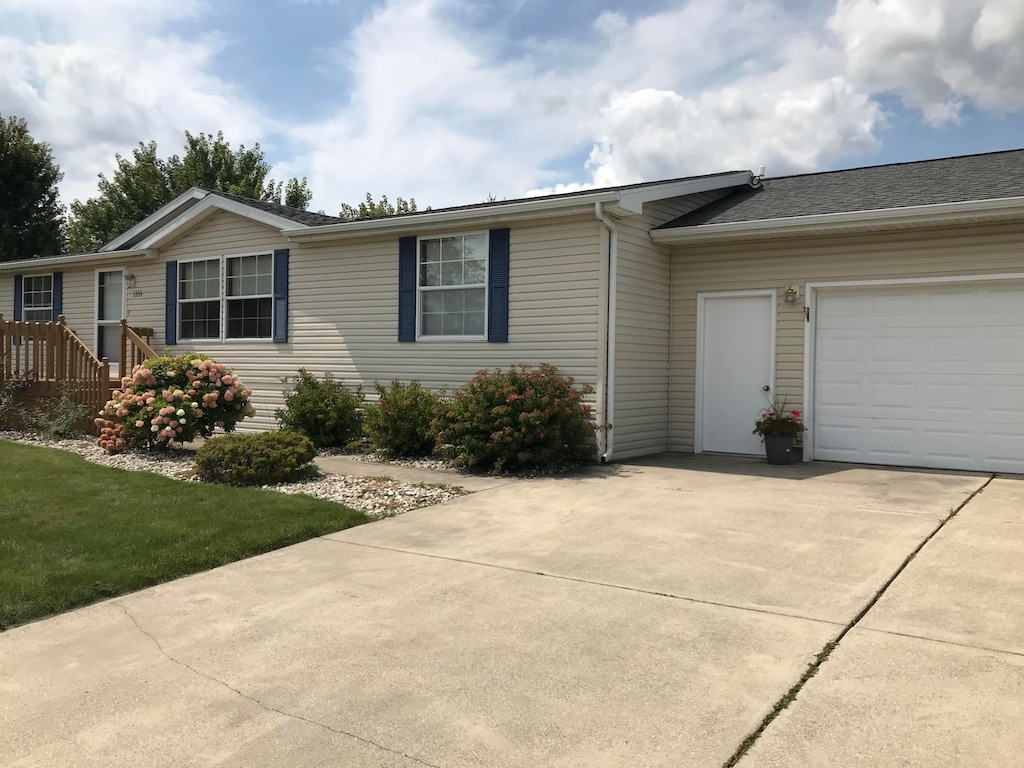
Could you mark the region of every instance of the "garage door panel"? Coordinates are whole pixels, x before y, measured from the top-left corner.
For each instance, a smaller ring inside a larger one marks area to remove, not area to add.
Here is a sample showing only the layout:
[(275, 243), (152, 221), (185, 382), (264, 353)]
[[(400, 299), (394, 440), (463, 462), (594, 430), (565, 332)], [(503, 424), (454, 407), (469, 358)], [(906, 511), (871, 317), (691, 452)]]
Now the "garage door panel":
[(1024, 472), (1024, 284), (1018, 283), (917, 285), (894, 288), (865, 288), (832, 293), (821, 291), (816, 305), (814, 428), (815, 458), (949, 468)]

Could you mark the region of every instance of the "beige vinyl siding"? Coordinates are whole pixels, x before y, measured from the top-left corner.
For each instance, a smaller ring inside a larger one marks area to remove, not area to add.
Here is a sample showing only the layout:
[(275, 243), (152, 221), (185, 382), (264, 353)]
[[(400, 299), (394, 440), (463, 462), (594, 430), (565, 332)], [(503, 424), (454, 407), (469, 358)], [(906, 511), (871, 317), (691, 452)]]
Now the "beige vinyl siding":
[[(154, 348), (158, 353), (167, 348), (165, 338), (165, 317), (166, 263), (236, 254), (269, 253), (276, 249), (291, 247), (277, 229), (227, 212), (217, 212), (197, 225), (172, 244), (162, 249), (157, 263), (147, 264), (146, 270), (136, 269), (136, 290), (141, 291), (143, 296), (129, 299), (131, 325), (154, 328), (155, 333)], [(275, 344), (269, 340), (185, 341), (169, 347), (173, 354), (189, 351), (200, 352), (233, 369), (253, 392), (252, 401), (257, 412), (255, 419), (242, 423), (252, 429), (268, 429), (276, 426), (272, 411), (281, 405), (281, 377), (295, 371), (301, 364), (285, 365), (281, 361), (286, 358), (290, 345)]]
[(615, 399), (612, 435), (615, 459), (667, 451), (669, 446), (669, 374), (670, 266), (669, 249), (652, 244), (649, 233), (649, 223), (646, 217), (635, 217), (618, 222), (618, 261), (616, 295)]
[[(97, 352), (96, 339), (96, 266), (90, 265), (88, 269), (63, 270), (63, 302), (62, 311), (65, 317), (65, 323), (94, 354)], [(116, 376), (116, 369), (112, 375)]]
[[(592, 215), (511, 225), (508, 344), (479, 341), (437, 341), (397, 342), (398, 235), (304, 245), (284, 240), (276, 230), (228, 213), (217, 213), (161, 253), (160, 260), (144, 273), (136, 269), (137, 283), (146, 298), (131, 304), (132, 324), (150, 325), (157, 330), (158, 352), (163, 343), (165, 261), (289, 248), (289, 342), (282, 344), (259, 340), (176, 344), (174, 352), (196, 349), (233, 368), (252, 390), (257, 416), (239, 428), (266, 429), (276, 427), (273, 411), (283, 405), (284, 379), (303, 366), (319, 377), (328, 371), (351, 386), (362, 385), (372, 399), (374, 381), (417, 380), (430, 388), (454, 388), (467, 382), (478, 369), (549, 362), (581, 383), (596, 384), (597, 372), (599, 290), (602, 278), (599, 260), (599, 224)], [(416, 233), (421, 236), (434, 234), (433, 230)]]
[(617, 222), (618, 238), (618, 260), (616, 298), (616, 356), (614, 377), (615, 399), (613, 426), (614, 457), (620, 459), (660, 452), (669, 450), (670, 364), (670, 311), (671, 260), (669, 248), (652, 243), (650, 229), (721, 197), (726, 191), (715, 191), (645, 203), (643, 215), (625, 218)]
[[(803, 409), (804, 302), (806, 282), (818, 282), (935, 277), (1024, 272), (1024, 224), (1016, 223), (859, 235), (769, 240), (746, 240), (732, 244), (679, 247), (673, 248), (672, 297), (672, 367), (671, 450), (687, 452), (693, 451), (696, 347), (696, 293), (771, 288), (778, 292), (775, 392), (787, 397), (792, 408)], [(786, 304), (782, 296), (787, 285), (799, 285), (802, 298), (795, 304)]]

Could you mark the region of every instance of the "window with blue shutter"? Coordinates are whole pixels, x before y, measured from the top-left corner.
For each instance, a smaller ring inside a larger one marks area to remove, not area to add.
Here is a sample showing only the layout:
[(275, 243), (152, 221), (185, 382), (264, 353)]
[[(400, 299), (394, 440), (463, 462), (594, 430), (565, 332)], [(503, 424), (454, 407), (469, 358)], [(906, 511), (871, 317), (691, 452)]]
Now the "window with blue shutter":
[(60, 281), (61, 273), (45, 274), (46, 275), (15, 276), (15, 286), (14, 309), (15, 320), (21, 320), (29, 322), (49, 322), (55, 320), (60, 311), (60, 295), (54, 292)]
[(14, 277), (14, 321), (22, 321), (23, 303), (23, 276), (17, 273)]
[(510, 248), (510, 229), (490, 229), (489, 236), (488, 269), (488, 317), (487, 338), (489, 342), (508, 342), (508, 303)]
[(289, 249), (274, 250), (273, 257), (273, 341), (283, 343), (288, 341), (288, 286), (289, 264)]
[(168, 261), (166, 265), (165, 300), (165, 344), (172, 345), (177, 344), (177, 311), (178, 265), (176, 261)]
[(412, 342), (416, 340), (417, 288), (417, 240), (415, 236), (399, 238), (399, 289), (398, 342)]
[(508, 307), (510, 244), (510, 229), (502, 228), (483, 232), (432, 237), (403, 237), (399, 244), (399, 341), (414, 341), (417, 337), (428, 339), (477, 339), (498, 342), (508, 342)]
[(60, 315), (63, 314), (62, 303), (62, 288), (63, 284), (62, 277), (62, 272), (54, 272), (52, 276), (52, 297), (51, 318), (53, 322), (57, 322)]

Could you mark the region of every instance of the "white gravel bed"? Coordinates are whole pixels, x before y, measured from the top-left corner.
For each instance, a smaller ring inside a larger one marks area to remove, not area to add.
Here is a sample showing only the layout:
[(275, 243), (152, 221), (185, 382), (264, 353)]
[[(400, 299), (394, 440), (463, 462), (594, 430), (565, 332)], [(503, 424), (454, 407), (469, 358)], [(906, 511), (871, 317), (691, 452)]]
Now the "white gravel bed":
[[(375, 517), (393, 516), (417, 508), (440, 503), (465, 494), (464, 490), (458, 486), (427, 484), (407, 484), (381, 478), (325, 474), (320, 477), (295, 483), (262, 486), (266, 489), (284, 493), (303, 494), (343, 504)], [(111, 455), (100, 449), (92, 438), (76, 438), (48, 442), (30, 433), (0, 431), (0, 440), (55, 448), (78, 454), (92, 463), (130, 471), (146, 471), (187, 482), (200, 482), (194, 475), (194, 451), (174, 447), (160, 452), (127, 452)], [(430, 462), (437, 468), (446, 466), (439, 462)]]

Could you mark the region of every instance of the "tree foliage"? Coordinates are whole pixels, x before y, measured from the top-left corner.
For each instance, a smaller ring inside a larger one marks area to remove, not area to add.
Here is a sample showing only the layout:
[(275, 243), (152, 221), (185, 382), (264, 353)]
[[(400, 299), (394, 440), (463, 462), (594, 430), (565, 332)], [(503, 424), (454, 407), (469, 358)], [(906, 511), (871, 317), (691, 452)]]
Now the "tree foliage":
[(62, 251), (64, 234), (64, 208), (59, 202), (57, 185), (64, 175), (54, 160), (48, 144), (36, 141), (31, 137), (25, 120), (14, 116), (5, 118), (0, 114), (0, 262), (58, 253)]
[(380, 218), (391, 216), (409, 214), (417, 212), (417, 206), (415, 198), (411, 198), (407, 201), (399, 196), (393, 205), (386, 195), (382, 195), (379, 202), (375, 202), (372, 196), (368, 191), (365, 202), (360, 202), (357, 208), (343, 203), (338, 217), (351, 221)]
[(302, 209), (309, 205), (312, 195), (306, 180), (293, 178), (285, 183), (267, 179), (270, 168), (258, 143), (251, 148), (240, 145), (234, 150), (220, 131), (216, 134), (192, 134), (186, 131), (184, 156), (174, 155), (166, 159), (159, 157), (156, 142), (140, 143), (128, 159), (117, 154), (117, 167), (110, 180), (100, 173), (98, 186), (100, 195), (84, 202), (76, 201), (71, 204), (72, 215), (68, 228), (68, 247), (73, 253), (94, 251), (124, 232), (193, 186), (200, 187), (263, 201), (280, 203)]

